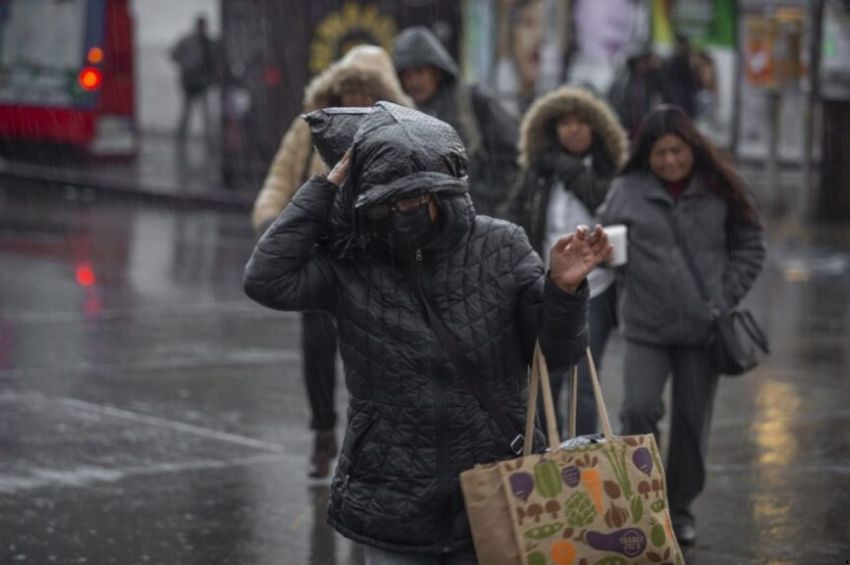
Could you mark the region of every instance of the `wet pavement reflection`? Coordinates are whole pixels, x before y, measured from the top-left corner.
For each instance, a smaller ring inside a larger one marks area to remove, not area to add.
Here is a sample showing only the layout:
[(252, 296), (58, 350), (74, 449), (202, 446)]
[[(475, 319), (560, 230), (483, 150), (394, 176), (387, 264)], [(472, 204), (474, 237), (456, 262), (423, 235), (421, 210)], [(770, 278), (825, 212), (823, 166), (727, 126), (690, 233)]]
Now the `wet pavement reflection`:
[[(297, 315), (264, 310), (241, 295), (241, 273), (254, 239), (243, 213), (180, 210), (100, 200), (85, 202), (19, 196), (0, 195), (0, 435), (0, 563), (314, 564), (359, 565), (364, 561), (360, 549), (325, 526), (328, 485), (310, 483), (305, 476), (310, 437), (300, 363)], [(847, 563), (850, 558), (850, 337), (850, 233), (845, 229), (812, 229), (772, 222), (769, 266), (747, 302), (770, 334), (773, 353), (753, 374), (722, 381), (715, 407), (707, 490), (696, 504), (700, 541), (687, 555), (689, 563)], [(614, 417), (621, 398), (622, 342), (615, 336), (606, 352), (602, 378), (609, 409)], [(344, 390), (339, 390), (339, 412), (344, 413)]]

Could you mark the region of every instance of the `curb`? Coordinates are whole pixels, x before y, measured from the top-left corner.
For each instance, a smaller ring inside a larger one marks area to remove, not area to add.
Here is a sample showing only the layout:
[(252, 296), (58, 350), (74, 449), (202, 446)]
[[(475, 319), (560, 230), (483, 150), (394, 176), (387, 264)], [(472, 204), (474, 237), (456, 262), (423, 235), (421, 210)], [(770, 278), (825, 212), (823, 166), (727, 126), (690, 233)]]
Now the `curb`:
[(145, 186), (132, 180), (122, 180), (89, 172), (0, 159), (0, 177), (39, 183), (52, 189), (63, 189), (70, 185), (89, 188), (101, 193), (128, 197), (142, 200), (183, 206), (250, 210), (253, 205), (254, 196), (235, 191), (218, 188), (211, 188), (202, 192), (176, 192), (173, 187), (161, 186)]

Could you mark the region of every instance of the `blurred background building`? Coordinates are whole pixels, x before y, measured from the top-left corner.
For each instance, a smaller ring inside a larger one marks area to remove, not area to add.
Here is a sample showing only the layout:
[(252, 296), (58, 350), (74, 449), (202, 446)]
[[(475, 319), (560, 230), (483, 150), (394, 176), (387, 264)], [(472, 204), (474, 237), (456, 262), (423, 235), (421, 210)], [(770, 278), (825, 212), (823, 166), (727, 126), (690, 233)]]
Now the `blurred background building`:
[[(209, 91), (214, 143), (207, 160), (220, 174), (212, 181), (235, 190), (257, 191), (287, 123), (299, 112), (305, 82), (356, 43), (367, 42), (390, 48), (394, 34), (410, 25), (428, 25), (460, 62), (465, 78), (490, 86), (517, 116), (539, 95), (563, 83), (583, 85), (605, 96), (631, 55), (645, 50), (663, 58), (673, 53), (676, 36), (687, 37), (700, 82), (697, 119), (702, 129), (739, 160), (764, 167), (764, 200), (798, 214), (850, 220), (850, 173), (846, 168), (850, 122), (850, 4), (847, 0), (605, 0), (318, 0), (311, 2), (261, 0), (0, 0), (0, 142), (23, 140), (75, 145), (90, 153), (134, 155), (174, 134), (181, 103), (177, 68), (168, 54), (180, 37), (191, 31), (195, 17), (204, 16), (216, 47), (218, 74)], [(776, 194), (783, 169), (802, 170), (799, 189), (792, 194)], [(197, 136), (203, 134), (200, 121), (195, 118), (190, 131)]]

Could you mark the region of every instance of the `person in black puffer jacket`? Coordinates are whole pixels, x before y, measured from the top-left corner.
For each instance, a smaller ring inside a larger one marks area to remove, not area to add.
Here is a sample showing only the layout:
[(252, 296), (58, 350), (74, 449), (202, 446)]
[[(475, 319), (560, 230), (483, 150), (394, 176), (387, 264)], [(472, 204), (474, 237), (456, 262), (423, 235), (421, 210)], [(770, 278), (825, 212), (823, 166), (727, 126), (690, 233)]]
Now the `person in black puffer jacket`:
[(258, 303), (280, 310), (329, 310), (336, 318), (349, 398), (348, 424), (331, 489), (328, 522), (342, 534), (366, 545), (367, 563), (390, 555), (393, 563), (407, 563), (408, 554), (450, 555), (458, 563), (476, 563), (457, 475), (476, 464), (515, 457), (509, 442), (457, 371), (433, 332), (420, 299), (423, 293), (518, 431), (522, 425), (529, 364), (537, 338), (553, 370), (574, 364), (585, 351), (588, 301), (586, 275), (611, 253), (602, 228), (581, 228), (557, 244), (550, 253), (551, 271), (547, 274), (520, 226), (475, 214), (466, 186), (466, 155), (457, 133), (447, 124), (416, 111), (382, 101), (362, 117), (349, 150), (326, 178), (314, 177), (301, 188), (257, 244), (244, 272), (244, 291)]

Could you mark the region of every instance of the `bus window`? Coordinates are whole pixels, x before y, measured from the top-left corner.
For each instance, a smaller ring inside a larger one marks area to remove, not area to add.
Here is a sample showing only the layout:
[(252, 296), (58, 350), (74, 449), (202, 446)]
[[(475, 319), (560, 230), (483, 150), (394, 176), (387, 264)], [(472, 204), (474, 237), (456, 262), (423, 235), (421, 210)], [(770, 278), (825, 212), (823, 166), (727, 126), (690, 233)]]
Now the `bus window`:
[(92, 100), (80, 83), (79, 79), (85, 60), (85, 52), (87, 45), (87, 32), (94, 32), (91, 25), (89, 0), (0, 0), (0, 102), (45, 106), (74, 106), (91, 104)]

